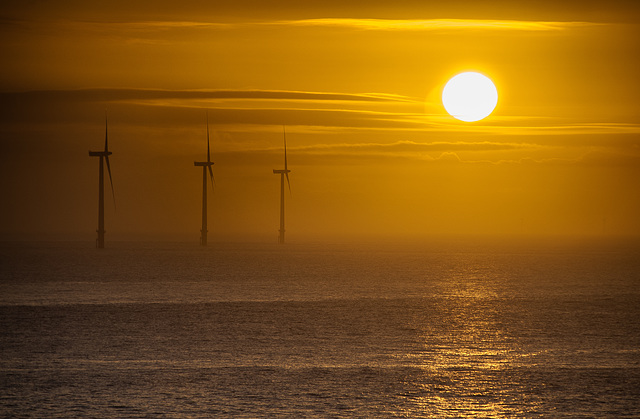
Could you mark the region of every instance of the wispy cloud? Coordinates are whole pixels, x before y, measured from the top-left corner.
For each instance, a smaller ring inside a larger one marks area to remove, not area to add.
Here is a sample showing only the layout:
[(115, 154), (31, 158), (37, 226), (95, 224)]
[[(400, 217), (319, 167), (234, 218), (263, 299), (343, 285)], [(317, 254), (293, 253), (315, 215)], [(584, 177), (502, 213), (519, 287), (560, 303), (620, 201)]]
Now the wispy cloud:
[[(594, 166), (637, 167), (640, 160), (640, 154), (604, 147), (575, 150), (569, 153), (562, 146), (546, 145), (525, 142), (453, 141), (420, 142), (408, 141), (398, 141), (389, 143), (322, 143), (310, 145), (289, 145), (288, 151), (298, 166), (346, 164), (350, 165), (367, 164), (382, 164), (391, 160), (399, 160), (421, 164), (452, 165), (528, 166), (565, 166), (569, 165)], [(239, 165), (254, 162), (267, 161), (281, 155), (282, 147), (275, 146), (267, 148), (257, 148), (228, 150), (217, 153), (218, 159), (228, 162), (232, 161)]]
[(193, 123), (194, 111), (208, 109), (211, 120), (217, 125), (231, 131), (264, 131), (273, 126), (289, 125), (299, 132), (333, 134), (345, 134), (358, 131), (411, 133), (422, 135), (426, 132), (446, 134), (466, 134), (479, 137), (535, 136), (542, 139), (552, 136), (600, 135), (640, 135), (640, 125), (632, 123), (605, 123), (570, 120), (561, 121), (552, 118), (508, 117), (492, 117), (478, 123), (468, 124), (455, 120), (444, 113), (427, 114), (423, 112), (424, 106), (420, 99), (403, 96), (372, 93), (353, 94), (349, 93), (270, 90), (173, 90), (151, 89), (82, 89), (78, 90), (59, 90), (0, 93), (0, 121), (8, 126), (28, 122), (37, 116), (39, 123), (73, 122), (74, 118), (87, 117), (91, 114), (100, 114), (107, 109), (126, 114), (127, 123), (138, 125), (187, 126)]
[(281, 21), (274, 22), (271, 24), (281, 25), (298, 26), (337, 27), (368, 30), (437, 31), (456, 30), (507, 30), (530, 31), (557, 31), (577, 27), (599, 25), (601, 24), (586, 22), (536, 21), (514, 20), (490, 20), (456, 19), (407, 20), (377, 19), (326, 18), (324, 19), (312, 19)]
[(158, 89), (140, 89), (97, 88), (93, 89), (51, 90), (44, 90), (17, 92), (0, 92), (0, 100), (5, 101), (20, 98), (41, 101), (119, 101), (123, 102), (136, 101), (147, 101), (171, 99), (182, 100), (201, 99), (295, 100), (310, 101), (354, 101), (377, 102), (415, 102), (419, 99), (406, 96), (380, 93), (363, 93), (359, 94), (326, 92), (315, 92), (276, 90), (182, 90)]
[(234, 24), (206, 21), (185, 21), (163, 20), (136, 21), (98, 20), (64, 20), (42, 21), (12, 20), (7, 22), (14, 24), (31, 25), (37, 24), (41, 25), (45, 23), (66, 28), (71, 30), (94, 31), (128, 31), (135, 32), (164, 31), (190, 29), (209, 29), (213, 30), (228, 29), (238, 26)]
[(405, 96), (388, 94), (372, 93), (353, 94), (347, 93), (321, 92), (288, 91), (282, 90), (168, 90), (146, 89), (127, 89), (125, 90), (113, 90), (108, 93), (120, 96), (120, 100), (137, 100), (176, 99), (180, 100), (197, 99), (231, 99), (264, 100), (288, 100), (311, 101), (350, 101), (373, 102), (416, 102), (418, 99)]
[(382, 19), (360, 18), (316, 18), (314, 19), (282, 20), (268, 20), (249, 22), (226, 22), (187, 20), (182, 21), (178, 20), (119, 21), (111, 20), (68, 20), (36, 21), (9, 19), (0, 19), (0, 26), (22, 26), (34, 29), (52, 25), (57, 28), (62, 28), (66, 31), (72, 31), (88, 33), (93, 32), (119, 34), (140, 35), (173, 31), (209, 30), (213, 31), (226, 30), (239, 30), (266, 26), (336, 28), (378, 31), (447, 31), (470, 30), (515, 31), (560, 31), (572, 28), (607, 25), (602, 23), (579, 21), (549, 21), (515, 20), (461, 19)]
[[(459, 157), (459, 153), (479, 157), (495, 152), (512, 155), (525, 155), (533, 150), (541, 150), (549, 147), (526, 143), (478, 141), (480, 142), (453, 141), (419, 142), (415, 141), (397, 141), (388, 143), (381, 142), (377, 143), (364, 142), (348, 143), (321, 143), (306, 145), (289, 145), (288, 151), (299, 165), (323, 165), (329, 163), (357, 164), (395, 159), (417, 162), (426, 162), (442, 164), (461, 163), (488, 163), (495, 164), (495, 161), (483, 160), (466, 160)], [(227, 161), (232, 160), (238, 163), (257, 160), (267, 161), (267, 156), (280, 156), (282, 151), (281, 147), (275, 145), (271, 147), (228, 150), (218, 153), (219, 158)]]
[[(444, 141), (428, 142), (398, 141), (391, 143), (353, 143), (319, 144), (303, 146), (290, 146), (289, 151), (302, 165), (307, 161), (319, 164), (323, 161), (348, 161), (353, 162), (386, 159), (404, 159), (438, 164), (507, 165), (562, 165), (625, 166), (637, 167), (640, 160), (640, 153), (636, 153), (604, 147), (568, 154), (562, 153), (562, 147), (523, 142), (500, 142), (482, 141), (478, 142), (466, 141)], [(260, 150), (244, 150), (239, 154), (281, 154), (281, 148), (277, 147)], [(496, 156), (510, 156), (507, 158), (501, 158)], [(238, 154), (235, 150), (229, 154)]]
[(494, 134), (519, 135), (574, 135), (597, 134), (640, 134), (640, 125), (629, 123), (585, 123), (577, 121), (572, 121), (563, 124), (553, 123), (543, 124), (536, 126), (499, 126), (477, 127), (478, 132), (485, 132)]
[(505, 143), (484, 141), (480, 142), (459, 142), (441, 141), (431, 142), (398, 141), (391, 143), (362, 143), (318, 144), (294, 147), (290, 147), (291, 151), (303, 153), (331, 153), (339, 151), (342, 152), (365, 153), (378, 153), (387, 155), (389, 153), (409, 153), (430, 152), (459, 151), (491, 151), (536, 148), (541, 148), (537, 145), (524, 143)]

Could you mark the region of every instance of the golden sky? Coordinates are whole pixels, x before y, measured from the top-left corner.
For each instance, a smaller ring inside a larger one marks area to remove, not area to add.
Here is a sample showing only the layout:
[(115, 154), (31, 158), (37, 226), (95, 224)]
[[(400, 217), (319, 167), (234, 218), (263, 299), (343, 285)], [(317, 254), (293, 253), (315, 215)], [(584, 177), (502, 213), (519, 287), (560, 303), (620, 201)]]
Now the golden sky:
[[(286, 124), (292, 195), (287, 197), (287, 238), (292, 241), (320, 237), (387, 235), (427, 236), (442, 233), (636, 235), (640, 234), (640, 6), (634, 1), (461, 1), (439, 2), (409, 1), (189, 1), (91, 2), (79, 1), (5, 1), (0, 9), (0, 194), (0, 234), (74, 233), (94, 237), (97, 223), (97, 159), (88, 157), (87, 150), (100, 150), (104, 140), (104, 111), (108, 111), (111, 161), (118, 210), (107, 198), (106, 239), (141, 233), (191, 233), (197, 242), (200, 228), (201, 171), (192, 162), (206, 158), (205, 108), (209, 111), (216, 189), (209, 202), (210, 240), (252, 236), (277, 239), (280, 181), (271, 171), (282, 167), (282, 126)], [(439, 98), (446, 80), (462, 71), (479, 71), (493, 79), (500, 96), (492, 116), (473, 124), (449, 117)]]

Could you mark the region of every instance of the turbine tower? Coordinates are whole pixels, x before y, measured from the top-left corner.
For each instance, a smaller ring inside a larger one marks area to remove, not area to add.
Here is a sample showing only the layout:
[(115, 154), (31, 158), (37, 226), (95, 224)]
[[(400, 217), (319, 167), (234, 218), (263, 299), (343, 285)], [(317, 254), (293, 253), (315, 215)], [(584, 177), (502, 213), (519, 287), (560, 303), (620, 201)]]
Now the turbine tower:
[(96, 240), (96, 247), (101, 249), (104, 248), (104, 237), (106, 232), (104, 228), (104, 162), (106, 159), (106, 163), (115, 207), (115, 197), (109, 161), (109, 157), (107, 157), (113, 153), (108, 150), (108, 127), (106, 113), (105, 115), (105, 144), (104, 151), (89, 151), (89, 156), (99, 157), (99, 198), (98, 221), (98, 228), (97, 230), (98, 236)]
[(281, 175), (281, 188), (280, 211), (280, 225), (278, 243), (284, 244), (285, 240), (285, 223), (284, 218), (285, 214), (285, 210), (284, 201), (285, 203), (284, 180), (286, 175), (287, 182), (289, 189), (290, 194), (291, 192), (290, 183), (288, 174), (291, 173), (287, 166), (286, 145), (286, 135), (285, 130), (283, 125), (284, 149), (284, 170), (280, 170), (274, 169), (272, 173)]
[(210, 152), (209, 135), (208, 112), (207, 115), (207, 162), (194, 162), (194, 166), (201, 166), (203, 169), (203, 179), (202, 202), (202, 224), (200, 244), (203, 246), (207, 246), (207, 174), (207, 168), (211, 178), (212, 186), (212, 190), (214, 183), (213, 172), (211, 166), (214, 164), (211, 160)]

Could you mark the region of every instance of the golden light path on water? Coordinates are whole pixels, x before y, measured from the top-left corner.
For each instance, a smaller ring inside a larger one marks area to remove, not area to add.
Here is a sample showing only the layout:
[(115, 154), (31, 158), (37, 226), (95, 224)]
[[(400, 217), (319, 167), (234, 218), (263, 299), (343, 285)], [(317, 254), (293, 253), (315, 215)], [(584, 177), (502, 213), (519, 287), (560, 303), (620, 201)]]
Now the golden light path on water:
[(478, 267), (457, 272), (448, 283), (442, 285), (440, 293), (450, 302), (439, 307), (448, 319), (450, 330), (448, 334), (442, 334), (440, 329), (430, 333), (429, 318), (417, 316), (412, 327), (424, 330), (422, 337), (423, 346), (404, 354), (407, 365), (421, 365), (424, 369), (424, 383), (419, 384), (424, 394), (416, 394), (416, 403), (426, 413), (446, 417), (507, 417), (519, 411), (524, 415), (528, 412), (523, 408), (527, 403), (529, 411), (536, 406), (526, 399), (527, 385), (515, 371), (537, 363), (535, 359), (542, 352), (531, 352), (520, 345), (518, 337), (505, 323), (504, 315), (500, 311), (503, 303), (500, 290), (495, 279)]

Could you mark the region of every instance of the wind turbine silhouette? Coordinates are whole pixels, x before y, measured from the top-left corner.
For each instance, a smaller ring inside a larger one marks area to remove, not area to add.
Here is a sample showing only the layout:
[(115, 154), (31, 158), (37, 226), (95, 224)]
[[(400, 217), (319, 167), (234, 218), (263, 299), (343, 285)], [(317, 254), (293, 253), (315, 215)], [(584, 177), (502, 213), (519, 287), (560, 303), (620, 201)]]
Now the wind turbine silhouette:
[(284, 149), (284, 170), (280, 170), (274, 169), (272, 173), (281, 175), (281, 189), (280, 212), (280, 225), (278, 243), (284, 244), (285, 240), (285, 208), (284, 204), (285, 200), (284, 185), (284, 179), (286, 175), (287, 182), (289, 189), (290, 194), (291, 192), (290, 183), (288, 174), (291, 173), (287, 166), (286, 145), (286, 135), (285, 128), (283, 125)]
[(207, 167), (211, 178), (212, 186), (212, 191), (213, 189), (214, 181), (212, 168), (210, 167), (214, 164), (211, 160), (210, 151), (209, 134), (208, 113), (207, 111), (207, 162), (194, 162), (194, 166), (203, 166), (203, 181), (202, 204), (202, 224), (200, 244), (203, 246), (207, 246), (207, 175)]
[(98, 221), (98, 230), (97, 228), (98, 237), (96, 240), (96, 248), (104, 248), (104, 237), (106, 232), (104, 228), (104, 166), (103, 161), (106, 161), (107, 168), (109, 176), (114, 204), (115, 208), (115, 197), (109, 161), (109, 155), (113, 154), (108, 149), (108, 125), (106, 113), (105, 114), (105, 146), (104, 151), (89, 151), (89, 156), (100, 157), (99, 164), (99, 198)]

